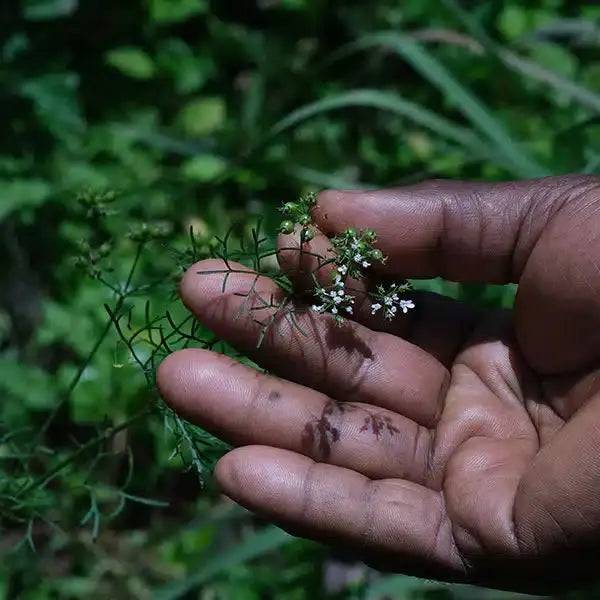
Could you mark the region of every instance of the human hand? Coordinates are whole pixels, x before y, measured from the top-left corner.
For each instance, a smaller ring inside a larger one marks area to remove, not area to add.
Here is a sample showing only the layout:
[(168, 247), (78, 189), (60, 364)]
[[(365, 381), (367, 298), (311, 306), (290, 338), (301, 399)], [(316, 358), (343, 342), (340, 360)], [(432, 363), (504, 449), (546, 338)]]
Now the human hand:
[[(296, 315), (297, 324), (276, 316), (259, 350), (255, 348), (260, 328), (254, 317), (267, 318), (275, 309), (261, 306), (258, 298), (282, 298), (283, 292), (267, 277), (232, 272), (222, 294), (223, 274), (197, 274), (224, 268), (222, 261), (203, 261), (190, 268), (182, 283), (183, 300), (203, 323), (278, 376), (262, 374), (227, 357), (203, 350), (183, 350), (168, 357), (160, 367), (158, 381), (165, 400), (186, 417), (238, 446), (219, 461), (215, 476), (226, 495), (299, 535), (351, 547), (374, 566), (426, 577), (529, 591), (574, 584), (596, 574), (600, 541), (600, 274), (600, 178), (572, 176), (517, 183), (489, 184), (435, 181), (398, 189), (368, 192), (322, 192), (313, 217), (322, 233), (302, 248), (321, 255), (329, 253), (328, 237), (351, 227), (375, 229), (379, 247), (388, 258), (373, 277), (445, 278), (453, 281), (518, 282), (515, 311), (483, 311), (431, 293), (413, 293), (417, 309), (388, 323), (359, 305), (355, 320), (336, 327), (331, 316), (308, 311)], [(299, 252), (294, 236), (281, 236), (281, 264), (300, 284), (315, 267), (313, 255)]]

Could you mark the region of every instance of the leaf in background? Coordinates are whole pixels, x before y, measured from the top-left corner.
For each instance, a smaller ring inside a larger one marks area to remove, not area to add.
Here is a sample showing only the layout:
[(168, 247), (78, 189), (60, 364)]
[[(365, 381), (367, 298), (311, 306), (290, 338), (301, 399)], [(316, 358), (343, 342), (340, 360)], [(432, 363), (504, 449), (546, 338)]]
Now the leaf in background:
[(193, 16), (206, 13), (208, 9), (208, 5), (206, 0), (150, 0), (149, 6), (151, 19), (157, 23), (162, 24), (169, 24), (184, 21)]
[(243, 564), (251, 560), (273, 551), (293, 541), (293, 536), (274, 526), (268, 526), (261, 530), (251, 534), (238, 543), (225, 549), (209, 558), (202, 564), (196, 567), (190, 576), (158, 590), (154, 596), (155, 600), (175, 600), (182, 597), (215, 576), (237, 565)]
[(600, 95), (591, 90), (560, 75), (553, 70), (546, 68), (535, 62), (524, 58), (508, 50), (498, 49), (497, 54), (506, 66), (523, 75), (539, 82), (544, 83), (560, 93), (568, 96), (583, 106), (600, 113)]
[(390, 598), (411, 598), (415, 593), (427, 591), (431, 593), (441, 589), (448, 588), (447, 584), (438, 583), (403, 575), (392, 575), (381, 577), (368, 586), (365, 596), (366, 600), (382, 600)]
[(84, 132), (85, 123), (82, 116), (78, 94), (79, 82), (79, 77), (76, 73), (66, 72), (64, 73), (50, 73), (26, 80), (20, 85), (20, 93), (25, 97), (33, 101), (38, 118), (54, 136), (65, 141)]
[(131, 46), (127, 46), (113, 49), (106, 54), (106, 62), (117, 69), (123, 74), (132, 78), (142, 80), (149, 79), (154, 75), (155, 67), (151, 57), (144, 51), (137, 47)]
[(177, 117), (177, 121), (179, 125), (186, 134), (192, 137), (202, 137), (212, 133), (221, 128), (225, 120), (226, 111), (223, 99), (219, 97), (205, 97), (188, 102), (182, 109)]
[(28, 37), (22, 32), (15, 32), (4, 43), (0, 52), (0, 58), (8, 63), (14, 60), (30, 48), (30, 42)]
[[(583, 106), (596, 112), (600, 112), (600, 94), (593, 91), (597, 86), (591, 85), (585, 86), (575, 82), (571, 79), (561, 76), (555, 69), (555, 65), (551, 63), (546, 67), (532, 60), (525, 58), (495, 42), (473, 16), (463, 8), (459, 0), (443, 0), (443, 2), (469, 32), (487, 51), (496, 56), (509, 68), (530, 80), (534, 80), (549, 86), (561, 94), (569, 97)], [(572, 55), (568, 54), (570, 58), (564, 59), (565, 65), (562, 69), (570, 70), (572, 68), (566, 64), (571, 62)]]
[(277, 135), (290, 128), (310, 118), (328, 111), (351, 107), (369, 107), (389, 111), (404, 117), (465, 148), (478, 157), (497, 160), (500, 164), (504, 164), (502, 157), (490, 155), (489, 145), (470, 130), (460, 126), (420, 105), (409, 101), (396, 94), (372, 89), (358, 89), (325, 98), (296, 109), (275, 124), (270, 131), (270, 135)]
[(218, 156), (207, 154), (193, 157), (187, 160), (182, 164), (181, 169), (184, 176), (189, 180), (201, 182), (207, 182), (215, 179), (225, 172), (227, 168), (227, 164), (225, 160)]
[(9, 354), (2, 354), (0, 358), (0, 393), (3, 399), (2, 420), (12, 421), (12, 414), (23, 415), (23, 406), (35, 410), (49, 409), (54, 404), (56, 391), (52, 375), (37, 366), (27, 364), (17, 357)]
[(515, 40), (525, 35), (531, 27), (526, 8), (515, 4), (508, 4), (501, 12), (498, 18), (498, 27), (505, 37), (509, 40)]
[(44, 180), (36, 178), (30, 178), (26, 179), (22, 179), (0, 180), (0, 221), (15, 211), (20, 210), (24, 210), (35, 207), (43, 203), (50, 196), (51, 188), (48, 182)]
[(174, 80), (176, 90), (183, 94), (195, 91), (202, 87), (214, 71), (214, 64), (210, 56), (198, 55), (182, 40), (177, 38), (171, 38), (164, 41), (159, 47), (156, 59), (157, 66)]
[(29, 20), (36, 21), (49, 20), (69, 16), (78, 8), (78, 0), (26, 0), (24, 4), (23, 11), (25, 18)]
[(348, 46), (348, 51), (362, 50), (378, 46), (390, 49), (402, 56), (417, 71), (439, 89), (450, 102), (483, 134), (495, 143), (497, 151), (503, 154), (506, 161), (512, 165), (512, 170), (515, 174), (525, 177), (537, 177), (550, 174), (546, 168), (540, 165), (518, 144), (512, 139), (503, 126), (492, 113), (476, 96), (454, 77), (452, 73), (426, 49), (408, 36), (393, 32), (383, 32), (364, 36)]
[(577, 61), (573, 54), (563, 47), (557, 44), (548, 42), (539, 42), (531, 45), (531, 54), (533, 59), (545, 67), (550, 68), (554, 71), (565, 76), (573, 76), (577, 68)]

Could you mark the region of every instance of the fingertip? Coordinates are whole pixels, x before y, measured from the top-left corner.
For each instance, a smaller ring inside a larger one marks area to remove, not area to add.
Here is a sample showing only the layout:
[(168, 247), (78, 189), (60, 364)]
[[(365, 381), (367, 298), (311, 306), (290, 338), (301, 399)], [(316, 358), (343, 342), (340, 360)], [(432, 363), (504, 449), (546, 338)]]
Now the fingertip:
[(175, 410), (189, 416), (193, 411), (198, 389), (202, 389), (203, 382), (214, 377), (215, 363), (221, 360), (221, 356), (208, 350), (197, 348), (189, 348), (174, 352), (162, 361), (157, 370), (157, 386), (164, 401)]
[(214, 471), (215, 478), (222, 492), (240, 504), (263, 513), (289, 512), (302, 487), (303, 475), (313, 462), (311, 459), (288, 450), (258, 445), (250, 445), (231, 450), (218, 461)]
[(235, 500), (239, 499), (237, 491), (240, 487), (239, 474), (239, 462), (237, 454), (237, 448), (229, 452), (219, 459), (214, 470), (214, 477), (222, 493)]
[(313, 219), (319, 229), (328, 236), (337, 235), (349, 227), (364, 224), (363, 226), (369, 226), (369, 219), (374, 207), (379, 201), (378, 191), (361, 189), (357, 190), (337, 190), (331, 189), (322, 191), (317, 198), (317, 202), (313, 210)]
[(335, 232), (334, 224), (330, 217), (331, 209), (344, 200), (345, 192), (341, 190), (328, 189), (322, 191), (318, 194), (317, 201), (312, 210), (313, 219), (318, 228), (327, 235)]

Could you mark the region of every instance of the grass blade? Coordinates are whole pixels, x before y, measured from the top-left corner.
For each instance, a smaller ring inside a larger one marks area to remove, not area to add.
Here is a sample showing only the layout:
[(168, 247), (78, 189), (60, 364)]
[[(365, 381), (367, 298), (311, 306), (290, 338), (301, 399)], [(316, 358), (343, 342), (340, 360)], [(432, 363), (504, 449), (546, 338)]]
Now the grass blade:
[(155, 592), (154, 596), (155, 600), (176, 600), (193, 590), (213, 577), (236, 566), (273, 551), (280, 547), (289, 543), (294, 540), (293, 536), (274, 526), (269, 526), (248, 536), (240, 543), (221, 552), (209, 559), (187, 578), (169, 585)]
[(512, 171), (520, 176), (527, 177), (537, 177), (549, 175), (549, 171), (526, 153), (521, 146), (512, 139), (503, 126), (493, 115), (483, 103), (454, 77), (451, 72), (424, 47), (409, 36), (394, 32), (382, 32), (365, 36), (348, 46), (349, 51), (358, 51), (373, 47), (382, 47), (390, 49), (399, 55), (424, 77), (437, 87), (479, 131), (495, 144), (496, 148), (512, 166)]
[(497, 56), (503, 64), (521, 75), (545, 84), (562, 94), (567, 95), (582, 106), (595, 112), (600, 112), (600, 95), (580, 85), (529, 59), (523, 57), (503, 47), (492, 40), (485, 31), (467, 11), (455, 0), (443, 0), (443, 2), (475, 39), (491, 53)]
[(493, 160), (514, 172), (513, 163), (492, 150), (487, 142), (480, 138), (470, 130), (455, 124), (451, 121), (420, 105), (407, 100), (396, 94), (372, 89), (355, 89), (350, 91), (327, 97), (300, 107), (290, 113), (274, 125), (270, 131), (270, 135), (277, 135), (291, 128), (308, 119), (326, 112), (351, 107), (369, 107), (394, 113), (404, 117), (421, 126), (467, 149), (470, 153), (485, 159)]

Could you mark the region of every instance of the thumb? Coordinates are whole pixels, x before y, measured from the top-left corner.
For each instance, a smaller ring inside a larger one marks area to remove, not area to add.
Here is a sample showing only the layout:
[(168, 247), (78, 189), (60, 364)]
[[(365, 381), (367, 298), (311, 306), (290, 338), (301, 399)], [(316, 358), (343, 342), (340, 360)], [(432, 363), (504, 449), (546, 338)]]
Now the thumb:
[(334, 235), (350, 227), (374, 229), (378, 235), (377, 245), (389, 259), (382, 268), (384, 275), (418, 278), (442, 277), (454, 281), (479, 281), (493, 283), (519, 282), (516, 319), (518, 339), (526, 357), (534, 367), (543, 372), (556, 373), (583, 367), (600, 355), (600, 179), (592, 176), (565, 176), (528, 181), (490, 184), (435, 180), (408, 187), (377, 191), (325, 191), (320, 194), (314, 213), (315, 223), (327, 235)]

